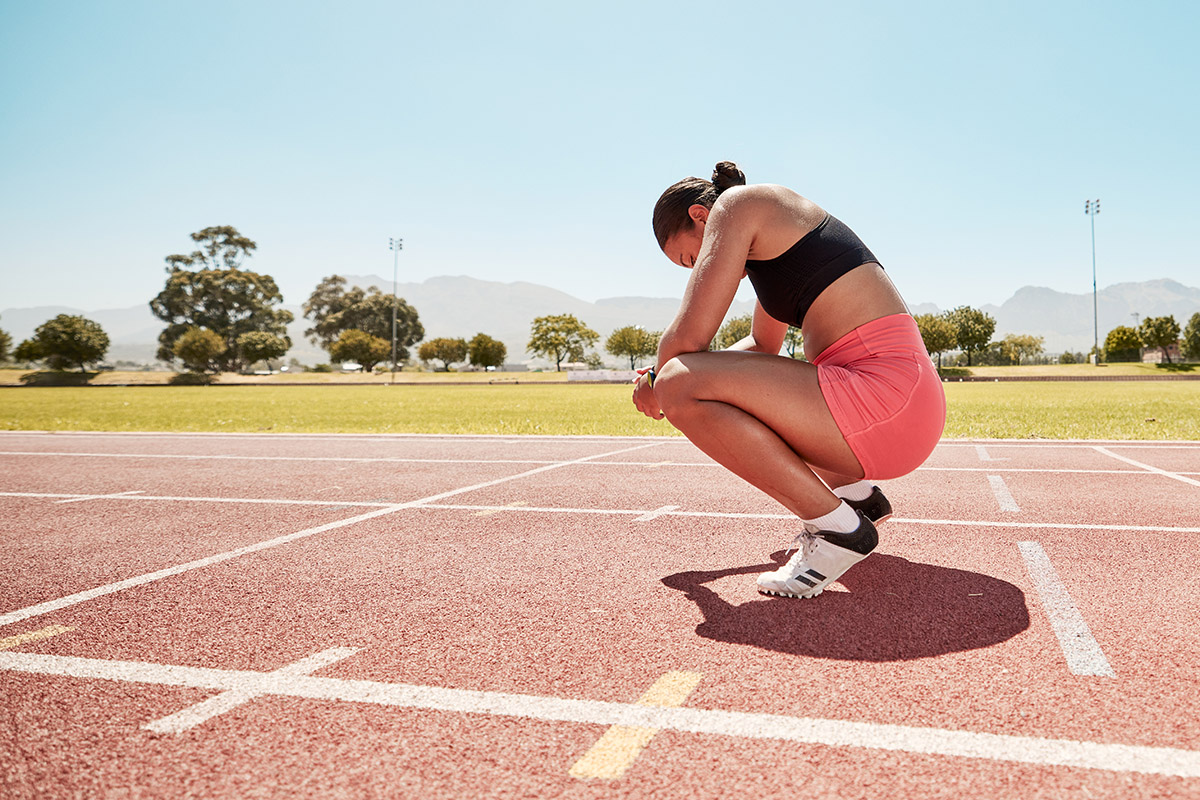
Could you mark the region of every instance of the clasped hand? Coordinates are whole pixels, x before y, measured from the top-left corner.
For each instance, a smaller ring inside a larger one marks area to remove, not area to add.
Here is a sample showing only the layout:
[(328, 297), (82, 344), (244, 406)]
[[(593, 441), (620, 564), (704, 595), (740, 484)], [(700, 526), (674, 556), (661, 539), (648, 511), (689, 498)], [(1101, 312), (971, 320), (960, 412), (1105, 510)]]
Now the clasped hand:
[(647, 374), (652, 367), (647, 367), (637, 370), (639, 376), (634, 380), (635, 386), (632, 399), (635, 406), (640, 412), (653, 419), (659, 420), (663, 419), (664, 415), (654, 393), (654, 389), (650, 385), (650, 381)]

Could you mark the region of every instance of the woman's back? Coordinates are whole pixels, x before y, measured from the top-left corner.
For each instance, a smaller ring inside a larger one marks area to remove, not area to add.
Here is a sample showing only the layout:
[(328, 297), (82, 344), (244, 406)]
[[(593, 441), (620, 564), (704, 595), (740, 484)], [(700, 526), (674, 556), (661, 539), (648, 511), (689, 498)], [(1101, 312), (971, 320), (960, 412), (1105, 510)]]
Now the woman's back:
[[(907, 313), (907, 307), (881, 267), (872, 260), (855, 265), (823, 288), (806, 308), (803, 317), (804, 344), (806, 356), (812, 359), (844, 334), (867, 322), (895, 313)], [(800, 240), (816, 231), (829, 216), (821, 207), (786, 187), (768, 183), (727, 189), (713, 209), (732, 216), (730, 223), (749, 226), (755, 231), (746, 259), (755, 262), (772, 262), (789, 253)], [(815, 269), (817, 265), (801, 264), (790, 267), (801, 270)], [(770, 308), (772, 298), (759, 298), (765, 307)], [(755, 284), (768, 286), (770, 281), (762, 281)]]

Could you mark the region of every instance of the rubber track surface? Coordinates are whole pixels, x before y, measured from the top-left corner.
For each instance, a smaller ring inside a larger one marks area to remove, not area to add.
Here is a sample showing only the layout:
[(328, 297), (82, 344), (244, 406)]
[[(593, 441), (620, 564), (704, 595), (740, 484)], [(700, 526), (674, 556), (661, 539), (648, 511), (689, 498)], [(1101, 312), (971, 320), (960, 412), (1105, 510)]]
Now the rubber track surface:
[(1200, 798), (1200, 588), (1196, 542), (1200, 539), (1200, 443), (944, 441), (923, 469), (883, 486), (895, 508), (878, 550), (818, 598), (802, 601), (759, 595), (753, 577), (781, 561), (798, 525), (783, 509), (679, 439), (512, 437), (34, 433), (0, 432), (0, 797), (250, 797), (835, 797)]

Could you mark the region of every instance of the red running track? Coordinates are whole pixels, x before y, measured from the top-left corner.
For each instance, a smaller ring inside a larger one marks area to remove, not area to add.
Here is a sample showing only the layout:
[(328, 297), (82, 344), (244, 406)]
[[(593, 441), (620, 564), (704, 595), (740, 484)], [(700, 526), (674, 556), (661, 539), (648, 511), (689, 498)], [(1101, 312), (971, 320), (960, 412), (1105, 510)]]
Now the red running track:
[(1200, 716), (1197, 557), (1200, 443), (945, 441), (922, 470), (885, 486), (898, 515), (882, 527), (880, 548), (819, 598), (803, 601), (757, 595), (753, 576), (781, 559), (797, 525), (782, 509), (678, 439), (0, 433), (0, 693), (0, 780), (4, 797), (731, 797), (1200, 797)]

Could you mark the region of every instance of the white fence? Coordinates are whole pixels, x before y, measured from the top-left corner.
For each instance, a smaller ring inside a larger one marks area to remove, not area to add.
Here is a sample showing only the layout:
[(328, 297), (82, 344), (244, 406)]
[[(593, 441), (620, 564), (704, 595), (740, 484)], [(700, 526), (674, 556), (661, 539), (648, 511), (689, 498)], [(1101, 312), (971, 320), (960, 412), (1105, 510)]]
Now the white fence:
[(568, 381), (610, 382), (617, 383), (631, 383), (639, 374), (634, 370), (569, 370), (567, 374)]

